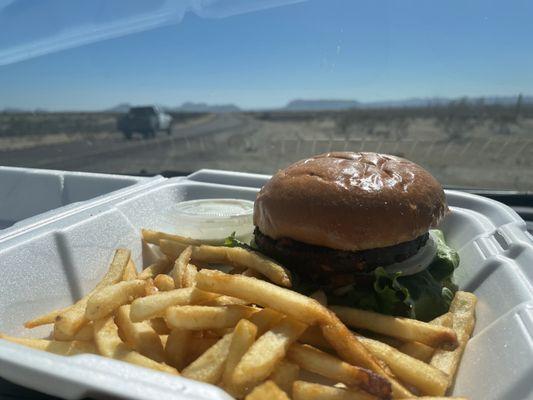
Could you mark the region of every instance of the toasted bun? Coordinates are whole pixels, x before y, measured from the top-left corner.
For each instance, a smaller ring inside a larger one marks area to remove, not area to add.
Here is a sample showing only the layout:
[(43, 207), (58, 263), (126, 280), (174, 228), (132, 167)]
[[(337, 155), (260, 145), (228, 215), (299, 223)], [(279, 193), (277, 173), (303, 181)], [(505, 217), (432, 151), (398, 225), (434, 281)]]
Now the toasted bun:
[(287, 238), (310, 244), (341, 250), (355, 251), (390, 246), (415, 239), (437, 225), (448, 210), (443, 189), (433, 176), (417, 164), (395, 156), (373, 153), (334, 152), (320, 155), (300, 161), (277, 173), (266, 183), (257, 196), (254, 211), (254, 223), (262, 233), (274, 239)]

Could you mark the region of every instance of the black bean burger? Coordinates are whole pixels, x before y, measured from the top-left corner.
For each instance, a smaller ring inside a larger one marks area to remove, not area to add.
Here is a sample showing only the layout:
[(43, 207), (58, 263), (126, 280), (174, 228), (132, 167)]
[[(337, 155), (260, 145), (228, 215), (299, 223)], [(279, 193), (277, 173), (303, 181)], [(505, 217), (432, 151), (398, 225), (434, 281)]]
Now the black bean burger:
[(451, 279), (459, 261), (457, 253), (445, 244), (442, 232), (435, 229), (449, 211), (443, 188), (431, 174), (417, 164), (396, 156), (374, 153), (335, 152), (320, 155), (297, 162), (278, 172), (266, 183), (257, 196), (254, 211), (254, 241), (258, 250), (281, 263), (294, 273), (297, 281), (296, 289), (306, 293), (321, 289), (325, 291), (330, 303), (360, 307), (386, 313), (428, 320), (447, 311), (456, 288)]

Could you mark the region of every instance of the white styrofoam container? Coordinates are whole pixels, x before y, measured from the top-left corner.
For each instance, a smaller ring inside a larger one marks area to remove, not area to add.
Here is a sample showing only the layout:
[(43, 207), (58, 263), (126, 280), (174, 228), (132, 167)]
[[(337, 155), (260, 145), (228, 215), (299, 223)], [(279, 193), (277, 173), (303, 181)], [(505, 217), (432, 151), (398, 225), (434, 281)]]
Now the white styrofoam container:
[[(0, 231), (16, 224), (20, 225), (32, 222), (26, 220), (30, 218), (51, 210), (56, 210), (61, 207), (89, 200), (102, 195), (140, 183), (154, 180), (154, 178), (114, 175), (80, 172), (73, 172), (0, 166)], [(41, 216), (34, 220), (41, 220)]]
[[(268, 176), (203, 170), (186, 179), (176, 178), (161, 181), (137, 191), (86, 203), (84, 207), (43, 224), (28, 228), (13, 236), (0, 235), (0, 261), (2, 276), (9, 278), (0, 280), (0, 331), (15, 335), (43, 337), (49, 333), (49, 326), (30, 331), (22, 328), (22, 322), (49, 310), (69, 304), (89, 291), (104, 273), (115, 249), (120, 246), (131, 248), (136, 265), (142, 265), (147, 253), (141, 242), (139, 230), (144, 227), (172, 232), (179, 222), (175, 216), (175, 205), (181, 201), (203, 198), (240, 198), (253, 200), (258, 189), (266, 180)], [(461, 263), (455, 278), (463, 290), (473, 291), (479, 298), (476, 327), (461, 364), (453, 393), (475, 399), (532, 399), (533, 353), (533, 239), (526, 230), (524, 221), (510, 208), (492, 200), (456, 191), (447, 191), (448, 202), (452, 210), (441, 226), (449, 243), (460, 252)], [(218, 388), (92, 355), (62, 357), (30, 349), (0, 340), (0, 376), (13, 382), (64, 398), (77, 399), (85, 396), (98, 397), (116, 396), (137, 399), (224, 399), (231, 398)]]

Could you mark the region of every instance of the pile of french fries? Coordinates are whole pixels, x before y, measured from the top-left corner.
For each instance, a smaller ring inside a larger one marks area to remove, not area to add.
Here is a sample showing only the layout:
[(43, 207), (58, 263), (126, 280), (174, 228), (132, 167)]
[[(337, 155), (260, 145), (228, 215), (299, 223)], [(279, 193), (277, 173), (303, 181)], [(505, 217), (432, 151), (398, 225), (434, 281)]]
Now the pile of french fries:
[(291, 275), (284, 267), (258, 253), (239, 247), (210, 246), (188, 238), (143, 229), (143, 240), (161, 251), (162, 258), (138, 273), (128, 250), (118, 248), (104, 277), (91, 292), (71, 306), (51, 312), (27, 322), (27, 328), (53, 323), (52, 339), (17, 338), (0, 334), (0, 338), (41, 350), (66, 356), (84, 353), (92, 353), (219, 386), (236, 398), (259, 399), (334, 400), (408, 398), (438, 398), (444, 396), (452, 384), (463, 352), (474, 328), (476, 297), (471, 293), (457, 292), (448, 313), (428, 323), (339, 306), (328, 307), (323, 291), (308, 297), (291, 290)]

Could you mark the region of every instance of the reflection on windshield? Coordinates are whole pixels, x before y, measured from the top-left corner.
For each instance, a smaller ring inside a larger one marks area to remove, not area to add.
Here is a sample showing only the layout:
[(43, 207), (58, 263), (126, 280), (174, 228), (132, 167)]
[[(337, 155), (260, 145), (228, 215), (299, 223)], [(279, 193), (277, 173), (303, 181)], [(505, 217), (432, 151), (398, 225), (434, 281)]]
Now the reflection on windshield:
[[(204, 168), (215, 168), (263, 173), (271, 173), (295, 160), (315, 154), (331, 151), (374, 151), (398, 155), (424, 165), (440, 180), (449, 185), (471, 187), (529, 189), (532, 181), (533, 143), (530, 133), (533, 129), (533, 107), (516, 104), (509, 106), (473, 104), (464, 101), (448, 105), (410, 108), (357, 109), (338, 111), (286, 111), (213, 113), (207, 112), (171, 112), (172, 121), (171, 136), (158, 131), (153, 139), (145, 139), (141, 133), (127, 140), (115, 125), (120, 113), (0, 113), (0, 140), (3, 150), (2, 159), (5, 164), (33, 167), (133, 174), (157, 174), (163, 171), (188, 172)], [(14, 137), (8, 134), (13, 131), (25, 133)], [(141, 130), (144, 122), (136, 120)]]
[(530, 45), (532, 4), (521, 2), (491, 3), (481, 2), (430, 4), (421, 0), (409, 2), (332, 0), (176, 1), (45, 1), (0, 0), (0, 134), (0, 165), (127, 174), (188, 173), (205, 167), (270, 174), (298, 159), (330, 151), (374, 151), (406, 157), (424, 166), (445, 185), (482, 188), (533, 190), (533, 84)]
[[(223, 0), (200, 1), (196, 0), (92, 0), (88, 2), (83, 0), (58, 1), (54, 0), (41, 0), (34, 3), (20, 0), (0, 0), (0, 24), (2, 31), (0, 38), (0, 66), (38, 56), (107, 39), (119, 37), (152, 29), (162, 26), (180, 23), (184, 16), (188, 11), (204, 18), (221, 18), (293, 3), (306, 0), (252, 0), (227, 2)], [(46, 14), (54, 17), (54, 24), (47, 18), (43, 18)]]

